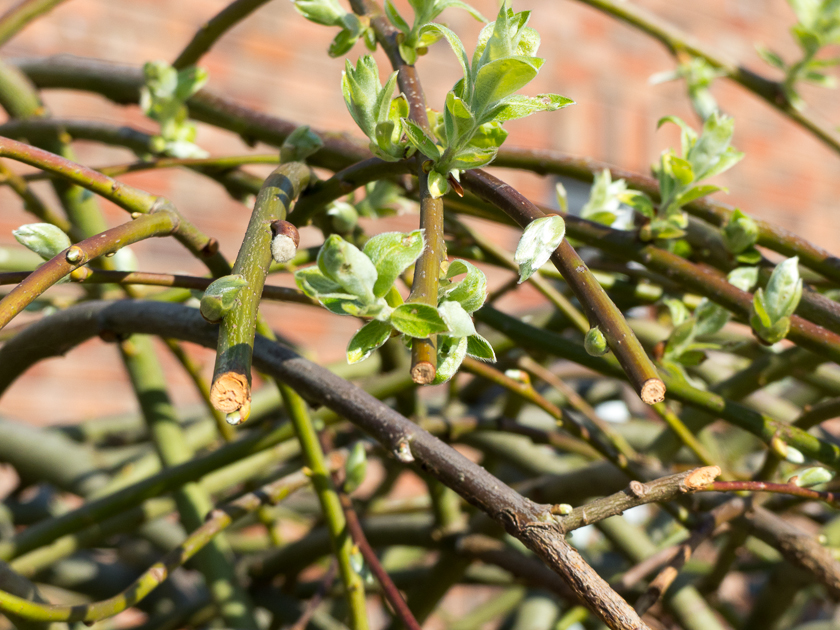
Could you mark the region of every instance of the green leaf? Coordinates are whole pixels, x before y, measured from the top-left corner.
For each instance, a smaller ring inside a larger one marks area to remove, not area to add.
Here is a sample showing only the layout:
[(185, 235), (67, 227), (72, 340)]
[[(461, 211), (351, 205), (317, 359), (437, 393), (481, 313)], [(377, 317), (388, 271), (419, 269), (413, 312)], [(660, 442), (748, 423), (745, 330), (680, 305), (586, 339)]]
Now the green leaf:
[(687, 186), (695, 180), (695, 175), (692, 166), (690, 162), (671, 153), (664, 155), (663, 164), (666, 173), (672, 177), (683, 186)]
[(438, 304), (438, 311), (446, 324), (448, 330), (448, 334), (455, 337), (467, 337), (476, 334), (474, 323), (465, 309), (457, 301), (444, 301)]
[(798, 473), (795, 477), (795, 485), (799, 487), (810, 487), (826, 483), (832, 480), (836, 473), (825, 468), (821, 467), (812, 467)]
[(444, 115), (444, 123), (448, 147), (457, 146), (460, 138), (471, 133), (476, 126), (476, 122), (466, 103), (451, 91), (446, 96)]
[(697, 135), (695, 131), (682, 120), (678, 117), (674, 116), (665, 116), (657, 121), (657, 129), (661, 127), (664, 123), (669, 122), (677, 125), (681, 131), (681, 141), (682, 155), (686, 156), (697, 141)]
[(798, 265), (798, 257), (791, 257), (777, 265), (772, 274), (765, 291), (765, 302), (768, 314), (773, 322), (783, 317), (792, 315), (795, 311), (801, 298), (803, 283), (799, 276)]
[(763, 258), (761, 252), (753, 246), (746, 249), (735, 257), (737, 262), (740, 264), (751, 265), (756, 265), (761, 262), (762, 258)]
[(392, 328), (390, 324), (381, 321), (373, 320), (357, 331), (350, 341), (347, 348), (347, 360), (350, 365), (366, 359), (378, 348), (384, 344), (391, 336)]
[(671, 298), (666, 298), (662, 300), (666, 307), (668, 308), (672, 324), (676, 328), (691, 318), (691, 315), (688, 309), (682, 300)]
[(430, 305), (417, 303), (406, 303), (395, 308), (390, 317), (390, 324), (399, 332), (413, 338), (427, 338), (432, 335), (439, 333), (447, 332), (447, 325), (436, 308)]
[(37, 223), (24, 225), (12, 231), (13, 236), (21, 245), (34, 252), (46, 261), (51, 259), (72, 245), (71, 241), (67, 234), (56, 226), (48, 223)]
[(389, 20), (394, 26), (405, 34), (407, 34), (411, 31), (411, 27), (408, 24), (402, 17), (393, 5), (392, 0), (385, 0), (384, 11)]
[(402, 118), (403, 131), (407, 138), (410, 145), (431, 160), (436, 161), (440, 159), (441, 155), (440, 151), (436, 144), (420, 126), (407, 118)]
[[(763, 288), (758, 288), (755, 292), (753, 298), (752, 311), (750, 319), (751, 325), (755, 330), (769, 328), (773, 325), (773, 320), (770, 316), (767, 309)], [(758, 322), (759, 326), (756, 326), (754, 320)]]
[(744, 155), (729, 147), (734, 130), (734, 119), (714, 112), (704, 123), (702, 135), (688, 153), (686, 157), (692, 165), (697, 181), (720, 173), (737, 163)]
[(408, 234), (396, 232), (383, 233), (375, 236), (368, 240), (363, 249), (363, 253), (368, 257), (375, 266), (378, 276), (373, 289), (375, 297), (382, 297), (386, 295), (398, 277), (411, 265), (418, 259), (424, 248), (425, 243), (422, 230), (417, 230)]
[(495, 362), (496, 358), (494, 350), (489, 342), (483, 337), (477, 333), (467, 338), (467, 348), (466, 352), (468, 356), (472, 357), (479, 360), (489, 362)]
[(489, 122), (479, 126), (476, 130), (468, 145), (469, 147), (497, 149), (502, 145), (509, 133), (497, 122)]
[(468, 85), (472, 83), (469, 61), (466, 52), (462, 43), (458, 36), (448, 28), (442, 25), (432, 23), (424, 26), (419, 32), (420, 39), (431, 34), (445, 37), (450, 45), (461, 67), (463, 75), (467, 81)]
[(683, 206), (695, 200), (724, 189), (718, 186), (707, 184), (703, 184), (699, 185), (694, 185), (686, 191), (677, 196), (676, 201), (676, 205)]
[(377, 279), (377, 272), (376, 268), (369, 258), (355, 246), (334, 234), (327, 239), (319, 252), (317, 260), (318, 267), (324, 275), (338, 283), (345, 291), (357, 297), (365, 304), (372, 303), (375, 299), (373, 288)]
[(469, 344), (467, 338), (447, 337), (441, 337), (439, 341), (437, 356), (437, 368), (435, 378), (431, 384), (439, 384), (444, 383), (451, 379), (457, 372), (466, 355)]
[(378, 68), (372, 56), (366, 55), (359, 59), (355, 68), (348, 59), (345, 63), (345, 70), (342, 75), (342, 92), (349, 112), (361, 130), (370, 138), (374, 137), (376, 119), (374, 113), (381, 86), (379, 81)]
[[(467, 313), (472, 313), (479, 309), (483, 306), (487, 293), (487, 282), (485, 274), (479, 269), (470, 263), (460, 259), (455, 259), (449, 265), (446, 277), (440, 284), (438, 301), (446, 300), (459, 302)], [(462, 274), (466, 274), (462, 280), (453, 283), (451, 279)]]
[(558, 110), (576, 103), (571, 99), (555, 94), (541, 94), (534, 96), (514, 95), (510, 96), (497, 106), (487, 113), (486, 117), (497, 122), (505, 122), (526, 117), (537, 112)]
[(762, 60), (772, 66), (785, 71), (786, 65), (780, 56), (767, 48), (760, 45), (756, 45), (756, 50)]
[(177, 82), (174, 97), (181, 102), (188, 100), (194, 94), (200, 90), (207, 82), (209, 78), (209, 74), (206, 69), (194, 66), (179, 71), (177, 74)]
[(336, 0), (294, 0), (296, 10), (307, 19), (315, 23), (328, 26), (343, 26), (342, 20), (346, 12)]
[(308, 125), (304, 125), (296, 128), (285, 140), (282, 145), (280, 150), (282, 162), (302, 161), (318, 151), (323, 147), (323, 142), (319, 136), (312, 132)]
[(688, 349), (688, 345), (692, 343), (695, 335), (695, 330), (696, 321), (693, 319), (689, 319), (679, 325), (674, 329), (669, 337), (665, 347), (664, 356), (671, 358), (673, 360), (679, 360), (680, 356)]
[(565, 213), (568, 213), (568, 194), (562, 182), (557, 182), (555, 186), (555, 190), (557, 203), (560, 210)]
[(565, 223), (561, 216), (553, 215), (534, 220), (526, 227), (516, 249), (514, 259), (519, 265), (520, 278), (519, 283), (523, 282), (536, 272), (550, 257), (560, 244), (565, 234)]
[(450, 185), (447, 178), (436, 170), (432, 170), (428, 176), (428, 187), (432, 198), (440, 198), (450, 190)]
[(295, 280), (298, 287), (309, 297), (318, 300), (322, 296), (339, 297), (343, 297), (354, 300), (355, 296), (345, 292), (341, 286), (336, 282), (324, 275), (316, 265), (295, 271)]
[(460, 150), (446, 163), (446, 167), (451, 170), (467, 170), (481, 167), (490, 163), (496, 158), (498, 151), (496, 148), (480, 148), (469, 146)]
[(507, 57), (490, 62), (479, 69), (475, 78), (472, 102), (472, 110), (483, 123), (482, 115), (486, 110), (523, 87), (537, 76), (539, 68), (544, 60), (532, 57)]
[(719, 331), (730, 319), (730, 313), (723, 307), (712, 302), (706, 298), (703, 298), (695, 310), (694, 316), (697, 321), (694, 333), (698, 336), (710, 335)]
[(738, 254), (751, 247), (757, 242), (759, 234), (759, 229), (756, 223), (751, 217), (736, 209), (731, 216), (729, 221), (723, 230), (723, 237), (728, 250), (734, 254)]
[(758, 267), (739, 267), (730, 272), (727, 277), (729, 283), (744, 291), (748, 292), (752, 290), (758, 282), (758, 275), (759, 271)]

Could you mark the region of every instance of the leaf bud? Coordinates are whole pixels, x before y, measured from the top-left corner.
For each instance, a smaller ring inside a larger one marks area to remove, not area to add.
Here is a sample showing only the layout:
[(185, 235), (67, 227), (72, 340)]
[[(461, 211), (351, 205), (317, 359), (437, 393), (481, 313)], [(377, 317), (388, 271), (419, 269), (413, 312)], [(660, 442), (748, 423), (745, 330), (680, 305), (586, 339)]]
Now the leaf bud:
[(210, 323), (219, 323), (231, 311), (240, 291), (248, 284), (242, 275), (229, 275), (218, 279), (209, 285), (200, 301), (200, 312), (203, 318)]
[(350, 493), (357, 489), (365, 479), (367, 468), (367, 462), (364, 444), (360, 441), (355, 443), (348, 456), (345, 465), (345, 473), (344, 492)]
[(273, 260), (279, 264), (288, 262), (294, 258), (300, 241), (300, 236), (296, 227), (288, 221), (280, 220), (276, 220), (271, 223), (272, 234), (271, 251)]
[(834, 472), (822, 467), (812, 467), (803, 471), (791, 480), (797, 487), (810, 487), (829, 482), (834, 478), (835, 474)]
[(585, 348), (588, 354), (592, 356), (602, 356), (607, 353), (609, 349), (607, 343), (606, 338), (600, 330), (598, 326), (595, 326), (586, 333), (584, 341)]
[(349, 233), (355, 228), (358, 223), (358, 213), (355, 207), (347, 202), (338, 201), (331, 204), (326, 213), (330, 219), (332, 228), (336, 231), (343, 234)]
[(74, 245), (68, 249), (65, 255), (66, 261), (71, 264), (79, 264), (83, 263), (86, 257), (85, 252), (79, 247)]
[(800, 464), (804, 463), (804, 455), (797, 449), (789, 445), (777, 435), (774, 435), (770, 443), (770, 448), (777, 456), (795, 464)]
[(286, 163), (294, 161), (303, 161), (323, 147), (323, 142), (319, 136), (312, 132), (308, 125), (304, 125), (296, 128), (286, 139), (283, 143), (280, 150), (280, 155), (281, 163)]
[(757, 242), (759, 233), (758, 226), (752, 218), (736, 209), (731, 217), (729, 222), (723, 229), (723, 236), (728, 250), (734, 254), (739, 254), (751, 247)]
[(46, 260), (50, 260), (62, 251), (71, 246), (71, 242), (66, 233), (56, 226), (48, 223), (37, 223), (22, 226), (11, 232), (17, 241)]

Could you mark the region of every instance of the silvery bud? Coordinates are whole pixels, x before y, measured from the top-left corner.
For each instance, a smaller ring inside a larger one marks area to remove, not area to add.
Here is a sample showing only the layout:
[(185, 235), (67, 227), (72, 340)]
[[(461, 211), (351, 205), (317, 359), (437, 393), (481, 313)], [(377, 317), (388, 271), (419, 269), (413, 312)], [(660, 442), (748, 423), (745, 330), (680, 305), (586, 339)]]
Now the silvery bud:
[(203, 318), (210, 323), (219, 323), (232, 309), (240, 291), (247, 285), (247, 281), (240, 275), (228, 275), (214, 281), (206, 290), (200, 301), (200, 312)]
[(286, 263), (293, 259), (296, 254), (300, 240), (300, 236), (296, 227), (288, 221), (280, 220), (276, 220), (271, 223), (272, 234), (271, 251), (273, 260), (279, 264)]
[(56, 226), (48, 223), (36, 223), (22, 226), (12, 232), (17, 241), (46, 260), (50, 260), (58, 254), (71, 246), (71, 242), (66, 233)]

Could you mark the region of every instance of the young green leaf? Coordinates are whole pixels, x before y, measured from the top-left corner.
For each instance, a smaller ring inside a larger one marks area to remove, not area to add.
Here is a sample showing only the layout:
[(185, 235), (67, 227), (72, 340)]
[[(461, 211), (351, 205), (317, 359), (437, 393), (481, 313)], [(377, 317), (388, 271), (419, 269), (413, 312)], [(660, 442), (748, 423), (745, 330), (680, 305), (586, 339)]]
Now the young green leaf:
[(417, 230), (408, 234), (396, 232), (385, 233), (374, 236), (364, 245), (363, 252), (375, 266), (378, 276), (373, 290), (375, 297), (383, 297), (391, 288), (398, 277), (411, 265), (418, 259), (425, 246), (423, 230)]
[(435, 143), (420, 126), (407, 118), (402, 119), (403, 129), (410, 145), (427, 157), (432, 160), (438, 160), (441, 156), (440, 150)]
[(467, 347), (466, 354), (471, 357), (486, 362), (495, 362), (496, 358), (494, 350), (491, 344), (483, 337), (477, 333), (467, 338)]
[(447, 332), (447, 325), (436, 308), (430, 305), (418, 303), (406, 303), (395, 308), (391, 314), (389, 321), (396, 330), (412, 338), (427, 338), (434, 334)]
[(439, 341), (437, 356), (437, 368), (435, 378), (431, 384), (439, 384), (444, 383), (451, 379), (457, 372), (467, 353), (469, 343), (467, 338), (449, 337), (441, 337)]
[(358, 331), (355, 334), (349, 342), (346, 354), (348, 363), (353, 364), (361, 361), (367, 358), (390, 338), (392, 331), (391, 325), (385, 322), (374, 320), (369, 322)]
[(244, 276), (238, 275), (230, 275), (219, 278), (209, 285), (200, 301), (200, 313), (205, 320), (211, 323), (219, 323), (232, 310), (242, 289), (249, 285)]
[(530, 223), (525, 229), (515, 252), (514, 260), (519, 264), (520, 274), (519, 284), (523, 282), (536, 272), (550, 257), (560, 244), (565, 234), (565, 223), (561, 216), (554, 215), (537, 219)]
[(365, 254), (352, 244), (334, 234), (327, 239), (319, 252), (317, 260), (318, 267), (324, 275), (337, 283), (347, 292), (359, 298), (363, 304), (368, 304), (374, 302), (375, 298), (373, 291), (377, 278), (377, 271), (375, 266)]
[(476, 334), (474, 323), (465, 309), (457, 301), (443, 301), (438, 306), (438, 312), (446, 324), (448, 330), (447, 334), (456, 337), (467, 337)]
[[(459, 302), (467, 313), (472, 313), (481, 308), (486, 298), (487, 292), (487, 282), (485, 274), (479, 269), (465, 260), (455, 259), (449, 265), (445, 279), (441, 281), (438, 298), (439, 302), (446, 300)], [(465, 273), (464, 279), (454, 282), (450, 279)]]
[(730, 284), (732, 284), (743, 291), (749, 292), (754, 288), (758, 281), (758, 275), (759, 271), (758, 267), (739, 267), (730, 272), (727, 277)]
[(319, 136), (312, 132), (308, 125), (304, 125), (296, 128), (286, 139), (283, 143), (280, 150), (281, 162), (285, 163), (295, 161), (303, 161), (323, 147), (323, 142)]
[(735, 209), (729, 221), (723, 230), (724, 240), (729, 251), (735, 254), (738, 254), (751, 247), (758, 241), (759, 228), (753, 219), (740, 211), (739, 209)]
[(45, 260), (50, 260), (61, 252), (70, 247), (72, 243), (66, 233), (56, 226), (48, 223), (37, 223), (24, 225), (11, 232), (20, 244), (39, 255)]

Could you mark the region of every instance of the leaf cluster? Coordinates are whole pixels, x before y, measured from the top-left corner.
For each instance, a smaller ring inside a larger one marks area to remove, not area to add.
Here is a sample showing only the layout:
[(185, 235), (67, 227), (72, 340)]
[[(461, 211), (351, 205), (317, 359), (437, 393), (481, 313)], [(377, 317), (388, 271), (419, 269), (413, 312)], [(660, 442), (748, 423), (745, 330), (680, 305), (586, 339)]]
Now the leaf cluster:
[(361, 37), (367, 46), (372, 51), (376, 49), (375, 37), (368, 21), (344, 10), (337, 0), (293, 0), (296, 9), (302, 16), (311, 21), (321, 25), (337, 27), (341, 29), (331, 43), (328, 49), (329, 56), (334, 58), (346, 54)]
[(209, 77), (206, 70), (193, 66), (179, 71), (163, 60), (145, 63), (143, 69), (144, 85), (141, 89), (140, 106), (145, 115), (160, 124), (160, 133), (154, 140), (157, 151), (178, 158), (202, 158), (210, 155), (194, 143), (196, 136), (196, 125), (188, 120), (188, 109), (185, 102), (206, 83)]

